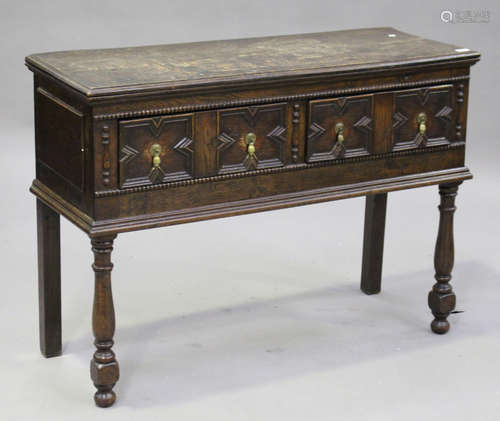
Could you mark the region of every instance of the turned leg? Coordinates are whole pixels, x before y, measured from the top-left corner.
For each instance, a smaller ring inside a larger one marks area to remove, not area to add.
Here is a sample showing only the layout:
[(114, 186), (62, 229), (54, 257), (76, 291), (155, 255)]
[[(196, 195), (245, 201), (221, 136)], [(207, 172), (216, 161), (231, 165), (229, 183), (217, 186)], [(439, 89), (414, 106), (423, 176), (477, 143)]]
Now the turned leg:
[(439, 207), (440, 215), (439, 227), (434, 256), (435, 276), (436, 282), (433, 287), (428, 296), (428, 303), (433, 315), (435, 317), (431, 324), (432, 331), (439, 334), (443, 334), (447, 332), (450, 326), (447, 318), (451, 311), (455, 308), (456, 298), (451, 286), (449, 283), (454, 262), (453, 216), (455, 209), (455, 200), (460, 182), (445, 184), (439, 185), (439, 192), (441, 199)]
[(367, 294), (375, 294), (381, 291), (381, 282), (383, 253), (385, 224), (387, 197), (387, 193), (380, 193), (366, 196), (364, 237), (361, 281), (361, 290)]
[(38, 257), (38, 277), (39, 299), (39, 325), (40, 347), (42, 353), (46, 358), (61, 355), (61, 305), (60, 250), (60, 221), (59, 214), (54, 211), (37, 198), (37, 235)]
[(113, 241), (116, 235), (112, 235), (104, 237), (91, 238), (92, 248), (95, 258), (93, 268), (95, 275), (95, 288), (92, 319), (93, 332), (95, 339), (94, 343), (97, 349), (90, 364), (91, 378), (97, 390), (94, 397), (97, 406), (108, 407), (115, 403), (116, 395), (112, 389), (119, 378), (119, 367), (112, 349), (115, 326), (115, 318), (111, 286), (111, 271), (113, 267), (111, 260), (111, 254), (113, 247)]

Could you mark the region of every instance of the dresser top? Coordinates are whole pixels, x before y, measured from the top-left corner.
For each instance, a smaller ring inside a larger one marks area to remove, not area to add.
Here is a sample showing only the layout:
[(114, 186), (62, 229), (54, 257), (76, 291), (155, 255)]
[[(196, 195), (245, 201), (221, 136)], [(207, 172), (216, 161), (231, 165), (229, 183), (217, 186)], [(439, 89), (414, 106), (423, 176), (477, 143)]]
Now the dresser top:
[(43, 71), (90, 97), (96, 96), (146, 92), (156, 89), (173, 90), (188, 86), (196, 87), (282, 77), (306, 77), (318, 74), (330, 74), (389, 68), (400, 66), (479, 58), (479, 53), (471, 50), (418, 37), (388, 27), (293, 35), (136, 47), (108, 49), (67, 51), (36, 54), (25, 57), (28, 67)]

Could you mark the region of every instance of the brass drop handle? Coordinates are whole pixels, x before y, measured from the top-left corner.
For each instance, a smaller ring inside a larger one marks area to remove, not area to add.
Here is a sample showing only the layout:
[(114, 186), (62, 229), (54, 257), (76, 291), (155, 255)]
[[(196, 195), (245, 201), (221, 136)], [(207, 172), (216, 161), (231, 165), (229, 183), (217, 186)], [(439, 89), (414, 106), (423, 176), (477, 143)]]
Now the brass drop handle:
[(149, 152), (152, 156), (152, 164), (153, 168), (159, 168), (161, 163), (161, 160), (160, 155), (162, 151), (162, 146), (158, 144), (154, 144), (150, 147)]
[(255, 146), (256, 136), (255, 134), (250, 132), (245, 137), (245, 142), (247, 145), (247, 151), (249, 156), (253, 156), (255, 154), (256, 148)]
[(337, 123), (335, 127), (336, 138), (338, 143), (342, 144), (344, 141), (344, 125), (341, 121), (340, 123)]
[(418, 126), (419, 133), (423, 136), (426, 132), (426, 117), (425, 113), (420, 113), (417, 118)]

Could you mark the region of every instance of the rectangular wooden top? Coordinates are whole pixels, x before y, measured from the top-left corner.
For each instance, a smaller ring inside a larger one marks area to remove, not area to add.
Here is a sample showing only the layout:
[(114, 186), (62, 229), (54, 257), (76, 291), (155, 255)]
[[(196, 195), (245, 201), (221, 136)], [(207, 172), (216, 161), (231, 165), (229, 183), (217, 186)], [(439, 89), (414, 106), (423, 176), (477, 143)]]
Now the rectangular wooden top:
[(110, 49), (65, 51), (34, 54), (26, 57), (26, 63), (31, 69), (44, 71), (90, 97), (106, 95), (145, 92), (155, 89), (173, 90), (188, 86), (204, 86), (230, 82), (260, 80), (278, 77), (286, 78), (306, 77), (319, 74), (330, 74), (360, 71), (375, 68), (382, 69), (421, 63), (434, 63), (457, 60), (478, 60), (479, 53), (463, 48), (426, 39), (401, 32), (392, 28), (363, 29), (258, 38)]

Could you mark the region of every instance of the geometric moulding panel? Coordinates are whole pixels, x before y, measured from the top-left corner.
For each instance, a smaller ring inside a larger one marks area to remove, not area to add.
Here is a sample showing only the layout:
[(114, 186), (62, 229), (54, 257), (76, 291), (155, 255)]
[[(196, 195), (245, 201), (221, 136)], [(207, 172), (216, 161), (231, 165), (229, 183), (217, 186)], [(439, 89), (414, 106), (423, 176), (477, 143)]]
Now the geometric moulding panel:
[[(370, 154), (373, 146), (373, 95), (359, 95), (361, 96), (345, 97), (330, 99), (315, 100), (309, 102), (309, 115), (306, 154), (306, 162), (313, 162), (345, 158)], [(342, 126), (343, 130), (342, 134), (343, 138), (339, 138), (338, 125)]]
[[(392, 151), (450, 144), (455, 117), (453, 107), (453, 85), (444, 85), (435, 87), (407, 90), (394, 93)], [(425, 119), (425, 131), (421, 134), (419, 127), (421, 117)]]
[[(217, 144), (217, 173), (222, 174), (274, 167), (284, 166), (286, 149), (288, 144), (288, 134), (286, 120), (287, 103), (278, 103), (277, 104), (243, 107), (218, 111)], [(254, 153), (249, 153), (249, 148), (245, 139), (249, 133), (255, 135), (254, 148)]]
[[(119, 162), (120, 184), (121, 188), (162, 183), (193, 178), (193, 151), (194, 143), (192, 138), (193, 128), (193, 114), (155, 117), (121, 121), (119, 128)], [(158, 165), (153, 165), (152, 147), (158, 151), (156, 161)]]

